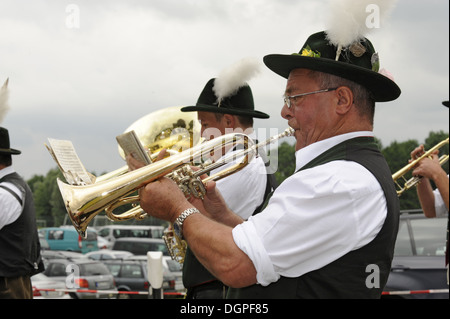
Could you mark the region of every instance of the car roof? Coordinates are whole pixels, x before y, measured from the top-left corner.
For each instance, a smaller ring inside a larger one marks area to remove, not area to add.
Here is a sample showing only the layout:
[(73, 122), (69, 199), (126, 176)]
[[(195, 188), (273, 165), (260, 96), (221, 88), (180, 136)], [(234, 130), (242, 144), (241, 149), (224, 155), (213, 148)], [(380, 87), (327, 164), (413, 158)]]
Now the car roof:
[(131, 264), (137, 264), (141, 265), (143, 261), (131, 259), (124, 259), (120, 258), (118, 259), (112, 259), (102, 260), (102, 262), (106, 264), (107, 263), (116, 263), (124, 264), (122, 263)]
[(48, 259), (48, 261), (49, 263), (54, 262), (58, 262), (66, 264), (74, 264), (72, 263), (79, 264), (83, 264), (102, 263), (99, 261), (86, 258), (50, 258), (52, 259)]

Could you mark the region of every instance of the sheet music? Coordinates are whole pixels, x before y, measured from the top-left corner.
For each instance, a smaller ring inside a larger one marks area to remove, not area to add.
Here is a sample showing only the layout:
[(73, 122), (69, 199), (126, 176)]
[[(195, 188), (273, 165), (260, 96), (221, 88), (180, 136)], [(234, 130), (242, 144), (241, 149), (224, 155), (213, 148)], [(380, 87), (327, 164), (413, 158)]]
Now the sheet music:
[(69, 184), (74, 185), (89, 185), (94, 183), (93, 175), (89, 174), (81, 162), (77, 154), (71, 141), (63, 140), (59, 140), (48, 138), (50, 146), (45, 145), (57, 164)]
[(136, 159), (142, 163), (149, 164), (152, 162), (147, 152), (140, 141), (135, 131), (130, 131), (120, 135), (116, 137), (117, 142), (123, 150), (126, 156), (130, 154)]

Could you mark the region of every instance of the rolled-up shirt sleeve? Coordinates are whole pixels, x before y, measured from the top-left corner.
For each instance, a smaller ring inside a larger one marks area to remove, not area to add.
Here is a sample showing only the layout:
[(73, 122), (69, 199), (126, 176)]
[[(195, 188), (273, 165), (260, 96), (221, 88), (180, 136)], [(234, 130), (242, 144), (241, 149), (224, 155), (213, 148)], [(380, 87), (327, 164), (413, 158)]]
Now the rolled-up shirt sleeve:
[(266, 286), (273, 282), (277, 281), (280, 277), (280, 275), (276, 273), (272, 263), (270, 260), (262, 242), (260, 241), (256, 231), (252, 223), (243, 223), (233, 229), (233, 237), (237, 246), (248, 255), (253, 262), (257, 272), (257, 282), (263, 286)]

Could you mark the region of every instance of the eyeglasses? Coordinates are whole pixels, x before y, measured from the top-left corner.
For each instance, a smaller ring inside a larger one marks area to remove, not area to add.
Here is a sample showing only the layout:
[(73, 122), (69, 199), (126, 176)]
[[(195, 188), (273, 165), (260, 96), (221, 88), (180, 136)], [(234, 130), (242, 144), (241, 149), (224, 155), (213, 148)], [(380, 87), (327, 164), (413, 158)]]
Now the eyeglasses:
[(339, 88), (328, 88), (330, 89), (325, 89), (317, 91), (305, 93), (300, 94), (292, 96), (283, 96), (284, 102), (287, 105), (288, 109), (291, 109), (293, 105), (292, 104), (292, 100), (295, 102), (298, 97), (301, 97), (314, 94), (327, 92), (336, 90)]

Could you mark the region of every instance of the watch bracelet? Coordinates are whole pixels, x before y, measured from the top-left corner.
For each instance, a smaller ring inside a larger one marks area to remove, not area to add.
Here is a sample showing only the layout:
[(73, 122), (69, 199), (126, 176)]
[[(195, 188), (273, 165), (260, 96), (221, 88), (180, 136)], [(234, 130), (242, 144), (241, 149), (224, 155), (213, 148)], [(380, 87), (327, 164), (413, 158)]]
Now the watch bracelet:
[(177, 222), (182, 225), (183, 224), (185, 219), (189, 216), (195, 213), (200, 213), (200, 211), (196, 208), (189, 208), (184, 211), (177, 217), (176, 222)]

